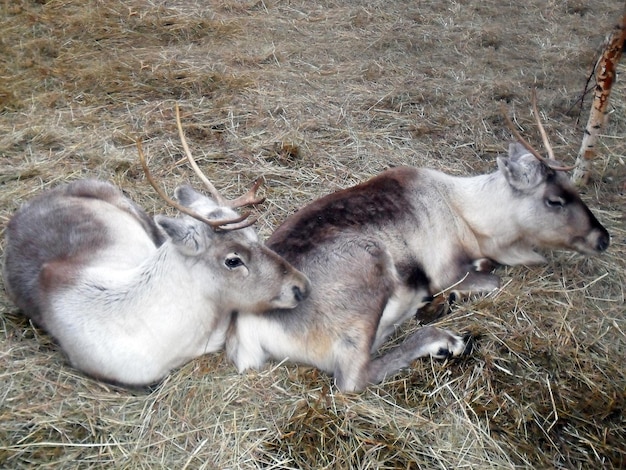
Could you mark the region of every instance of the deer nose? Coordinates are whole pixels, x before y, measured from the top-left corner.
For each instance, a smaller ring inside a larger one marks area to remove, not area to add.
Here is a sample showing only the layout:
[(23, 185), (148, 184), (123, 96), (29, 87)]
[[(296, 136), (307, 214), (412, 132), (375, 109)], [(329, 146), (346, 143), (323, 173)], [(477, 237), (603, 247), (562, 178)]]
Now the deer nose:
[(603, 232), (598, 238), (596, 245), (596, 249), (601, 252), (606, 250), (609, 246), (610, 242), (610, 237), (608, 233), (609, 232)]
[(296, 301), (300, 302), (306, 298), (306, 294), (302, 292), (302, 290), (297, 286), (293, 286), (292, 289)]

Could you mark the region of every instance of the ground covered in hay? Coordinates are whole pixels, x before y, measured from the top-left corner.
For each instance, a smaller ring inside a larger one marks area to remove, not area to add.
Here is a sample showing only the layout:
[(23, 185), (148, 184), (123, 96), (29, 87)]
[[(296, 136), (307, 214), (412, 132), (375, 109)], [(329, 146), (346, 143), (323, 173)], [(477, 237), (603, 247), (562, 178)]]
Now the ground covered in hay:
[[(623, 1), (385, 1), (87, 0), (17, 0), (0, 5), (0, 230), (20, 203), (47, 188), (80, 177), (97, 177), (114, 182), (152, 213), (168, 211), (143, 178), (134, 147), (135, 138), (142, 139), (153, 170), (170, 192), (182, 181), (196, 182), (181, 160), (173, 112), (179, 102), (192, 151), (205, 171), (226, 194), (237, 195), (259, 175), (265, 175), (267, 201), (260, 212), (259, 230), (264, 237), (296, 208), (321, 195), (361, 181), (390, 166), (405, 164), (434, 167), (461, 176), (494, 170), (496, 154), (504, 152), (510, 138), (498, 110), (504, 101), (531, 142), (539, 141), (530, 113), (530, 90), (535, 86), (548, 132), (559, 158), (573, 163), (587, 115), (578, 102), (600, 44), (621, 13)], [(567, 253), (552, 253), (546, 266), (498, 269), (506, 283), (495, 295), (462, 303), (440, 322), (445, 327), (478, 335), (477, 348), (469, 358), (447, 363), (426, 361), (358, 395), (339, 395), (328, 377), (310, 368), (274, 363), (262, 372), (238, 375), (219, 352), (180, 368), (153, 390), (127, 390), (95, 382), (71, 369), (52, 340), (30, 325), (0, 292), (0, 467), (8, 468), (408, 468), (625, 468), (626, 460), (625, 388), (626, 327), (624, 300), (626, 273), (625, 180), (626, 90), (618, 84), (593, 179), (582, 195), (613, 236), (610, 251), (595, 259)], [(400, 336), (418, 327), (411, 322)]]

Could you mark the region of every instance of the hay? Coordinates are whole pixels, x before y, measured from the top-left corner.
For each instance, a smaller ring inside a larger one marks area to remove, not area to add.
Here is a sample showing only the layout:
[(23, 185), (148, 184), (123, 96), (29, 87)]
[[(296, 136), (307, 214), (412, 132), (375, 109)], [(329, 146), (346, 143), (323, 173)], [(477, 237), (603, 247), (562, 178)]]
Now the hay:
[[(529, 111), (530, 88), (536, 86), (548, 133), (560, 158), (572, 163), (582, 135), (575, 105), (597, 48), (622, 7), (621, 2), (478, 2), (198, 1), (17, 1), (0, 5), (0, 228), (21, 203), (49, 186), (87, 176), (111, 180), (151, 212), (168, 211), (143, 178), (133, 142), (141, 137), (153, 171), (170, 193), (181, 182), (196, 180), (183, 164), (173, 114), (174, 101), (181, 104), (185, 129), (193, 154), (214, 183), (230, 197), (240, 194), (259, 174), (265, 176), (267, 201), (259, 213), (258, 229), (264, 237), (297, 207), (333, 190), (355, 184), (388, 167), (405, 164), (434, 167), (457, 175), (492, 171), (496, 154), (504, 151), (509, 137), (498, 109), (503, 99), (534, 144), (538, 142)], [(219, 352), (190, 362), (152, 390), (124, 390), (86, 378), (70, 368), (50, 338), (30, 325), (0, 293), (0, 468), (104, 468), (623, 468), (626, 464), (624, 289), (626, 279), (624, 205), (626, 104), (620, 82), (614, 91), (613, 111), (594, 171), (597, 176), (583, 196), (612, 234), (612, 245), (607, 254), (589, 259), (566, 253), (551, 254), (545, 267), (498, 269), (505, 282), (498, 294), (457, 305), (440, 325), (480, 335), (474, 354), (462, 360), (444, 363), (423, 361), (359, 395), (337, 395), (330, 378), (310, 368), (275, 363), (262, 371), (239, 375)], [(398, 339), (417, 326), (411, 322)]]

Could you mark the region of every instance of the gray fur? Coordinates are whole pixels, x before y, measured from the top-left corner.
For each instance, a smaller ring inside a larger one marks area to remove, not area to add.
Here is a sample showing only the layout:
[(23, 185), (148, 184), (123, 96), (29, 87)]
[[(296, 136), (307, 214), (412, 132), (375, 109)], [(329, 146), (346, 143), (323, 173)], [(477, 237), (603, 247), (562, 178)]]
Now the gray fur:
[(564, 175), (547, 168), (517, 143), (509, 148), (509, 156), (498, 158), (498, 169), (495, 173), (467, 178), (454, 177), (432, 170), (404, 167), (389, 170), (363, 184), (332, 194), (313, 202), (290, 217), (274, 233), (266, 244), (311, 278), (312, 291), (309, 297), (291, 312), (273, 311), (261, 316), (240, 312), (229, 332), (226, 344), (227, 353), (240, 370), (261, 367), (267, 359), (290, 360), (313, 365), (334, 375), (338, 388), (343, 391), (357, 391), (396, 372), (416, 358), (427, 355), (438, 357), (463, 354), (466, 340), (449, 332), (430, 327), (420, 329), (398, 346), (376, 358), (371, 357), (395, 329), (442, 290), (451, 289), (460, 295), (489, 292), (499, 287), (500, 279), (489, 271), (497, 264), (530, 264), (544, 261), (537, 248), (565, 248), (588, 254), (600, 253), (609, 246), (609, 234), (588, 209)]
[[(22, 311), (56, 339), (74, 367), (101, 379), (135, 386), (149, 384), (159, 380), (172, 369), (200, 355), (221, 348), (233, 313), (240, 309), (260, 313), (277, 308), (294, 308), (308, 293), (308, 279), (279, 256), (260, 243), (251, 227), (230, 231), (215, 231), (206, 224), (186, 215), (175, 218), (157, 216), (156, 223), (111, 184), (85, 179), (46, 192), (21, 207), (8, 224), (3, 275), (8, 295)], [(178, 191), (185, 206), (210, 219), (237, 216), (231, 208), (218, 206), (215, 202), (186, 186)]]

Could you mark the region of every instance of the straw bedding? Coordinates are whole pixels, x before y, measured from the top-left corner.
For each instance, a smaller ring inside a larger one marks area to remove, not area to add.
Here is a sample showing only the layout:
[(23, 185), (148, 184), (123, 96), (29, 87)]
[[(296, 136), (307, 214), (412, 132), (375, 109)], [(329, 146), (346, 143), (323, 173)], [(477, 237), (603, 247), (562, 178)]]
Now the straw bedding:
[[(137, 160), (134, 141), (141, 138), (153, 172), (170, 193), (182, 181), (200, 185), (183, 162), (173, 114), (174, 102), (179, 102), (191, 150), (206, 174), (228, 196), (240, 195), (257, 176), (264, 175), (267, 201), (259, 210), (257, 228), (263, 238), (295, 209), (326, 193), (360, 182), (388, 167), (404, 164), (433, 167), (459, 176), (494, 171), (496, 155), (505, 151), (510, 137), (498, 110), (504, 101), (530, 141), (540, 142), (530, 114), (530, 89), (536, 86), (543, 119), (559, 159), (573, 163), (587, 113), (577, 102), (601, 42), (621, 13), (623, 2), (541, 1), (514, 2), (426, 1), (124, 1), (17, 0), (0, 4), (0, 226), (2, 230), (19, 204), (49, 187), (85, 176), (111, 180), (151, 213), (171, 212), (147, 184)], [(563, 252), (549, 254), (546, 266), (497, 269), (505, 284), (496, 294), (460, 303), (438, 325), (478, 336), (475, 352), (465, 359), (443, 363), (425, 360), (358, 395), (340, 395), (327, 376), (307, 367), (274, 363), (261, 371), (239, 375), (220, 352), (190, 362), (150, 390), (128, 390), (99, 383), (71, 369), (52, 340), (27, 322), (1, 292), (0, 298), (0, 467), (11, 468), (487, 468), (623, 468), (626, 464), (625, 392), (626, 388), (624, 294), (626, 261), (624, 211), (626, 106), (620, 82), (613, 93), (613, 110), (584, 199), (613, 236), (609, 252), (593, 259)], [(419, 326), (410, 321), (395, 340)]]

